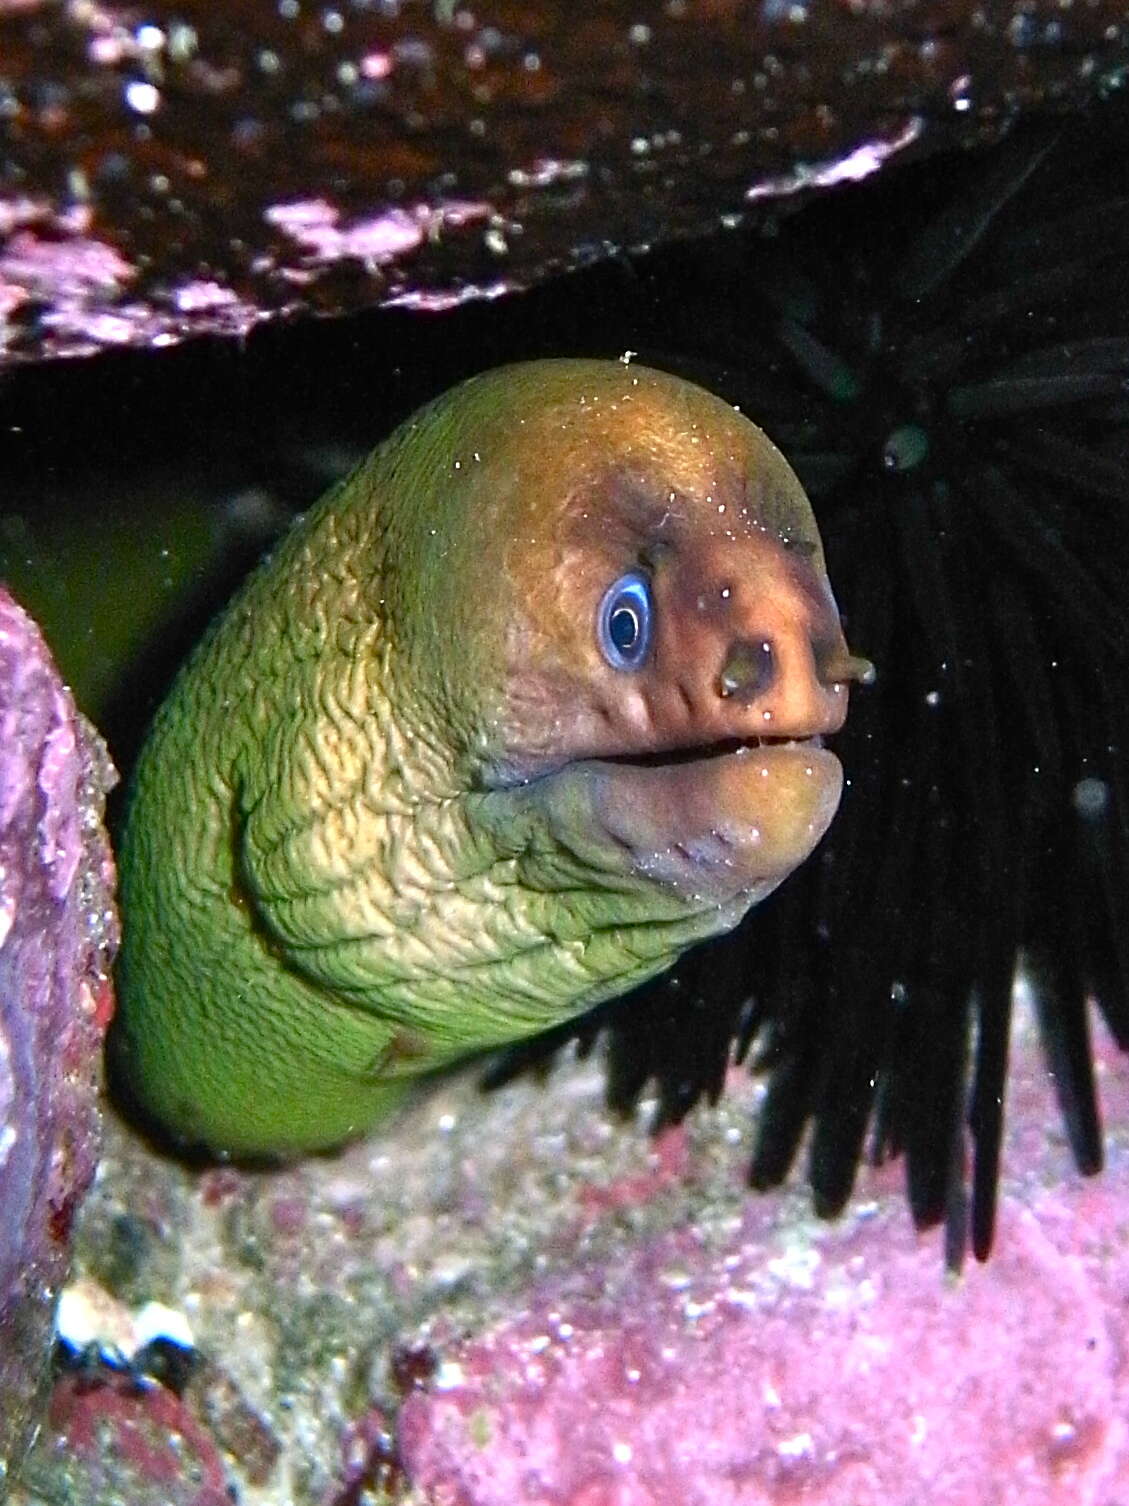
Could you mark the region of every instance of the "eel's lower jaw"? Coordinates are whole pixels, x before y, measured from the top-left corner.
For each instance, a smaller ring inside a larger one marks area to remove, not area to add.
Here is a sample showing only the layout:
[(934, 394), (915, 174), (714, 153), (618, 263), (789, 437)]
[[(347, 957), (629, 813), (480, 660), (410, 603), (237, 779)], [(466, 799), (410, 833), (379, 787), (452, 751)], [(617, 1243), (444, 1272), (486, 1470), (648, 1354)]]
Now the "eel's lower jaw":
[(645, 880), (678, 893), (694, 906), (734, 907), (738, 915), (764, 897), (810, 854), (832, 820), (842, 792), (842, 771), (838, 759), (814, 736), (804, 739), (734, 739), (710, 745), (654, 753), (586, 758), (549, 768), (511, 788), (539, 805), (556, 835), (613, 883), (618, 879)]
[(591, 764), (595, 813), (611, 841), (632, 859), (636, 871), (697, 901), (725, 905), (741, 899), (746, 907), (760, 901), (811, 853), (833, 819), (842, 790), (842, 769), (837, 758), (814, 739), (746, 742), (727, 752), (707, 751), (699, 758), (645, 764), (615, 761)]

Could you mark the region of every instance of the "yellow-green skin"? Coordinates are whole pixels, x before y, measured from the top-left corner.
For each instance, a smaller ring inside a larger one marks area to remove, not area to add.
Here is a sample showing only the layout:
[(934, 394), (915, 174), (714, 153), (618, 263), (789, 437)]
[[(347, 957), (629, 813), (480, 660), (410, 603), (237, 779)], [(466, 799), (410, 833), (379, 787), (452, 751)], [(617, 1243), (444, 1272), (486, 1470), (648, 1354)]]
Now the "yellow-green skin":
[[(761, 433), (719, 400), (674, 378), (617, 362), (539, 362), (478, 377), (419, 413), (302, 519), (247, 582), (190, 660), (158, 715), (135, 774), (120, 857), (124, 932), (115, 1051), (133, 1095), (180, 1140), (235, 1154), (290, 1154), (338, 1143), (366, 1129), (418, 1075), (466, 1054), (540, 1031), (661, 971), (690, 943), (731, 927), (812, 848), (833, 814), (841, 785), (837, 761), (813, 743), (759, 747), (757, 734), (804, 739), (839, 726), (857, 661), (847, 659), (808, 504), (790, 469)], [(608, 584), (633, 567), (653, 577), (656, 631), (647, 666), (634, 673), (612, 668), (598, 646), (595, 619)], [(778, 669), (770, 685), (755, 683), (748, 649), (771, 635)]]

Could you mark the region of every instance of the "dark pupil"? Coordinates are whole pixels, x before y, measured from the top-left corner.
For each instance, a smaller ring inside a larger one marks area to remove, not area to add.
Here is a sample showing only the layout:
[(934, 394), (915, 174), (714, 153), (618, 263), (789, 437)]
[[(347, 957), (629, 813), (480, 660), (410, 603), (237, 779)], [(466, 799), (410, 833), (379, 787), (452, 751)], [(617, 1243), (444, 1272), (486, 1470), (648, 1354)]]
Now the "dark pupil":
[(612, 612), (609, 623), (609, 637), (619, 653), (628, 653), (636, 646), (639, 636), (639, 623), (637, 615), (633, 608), (621, 605)]

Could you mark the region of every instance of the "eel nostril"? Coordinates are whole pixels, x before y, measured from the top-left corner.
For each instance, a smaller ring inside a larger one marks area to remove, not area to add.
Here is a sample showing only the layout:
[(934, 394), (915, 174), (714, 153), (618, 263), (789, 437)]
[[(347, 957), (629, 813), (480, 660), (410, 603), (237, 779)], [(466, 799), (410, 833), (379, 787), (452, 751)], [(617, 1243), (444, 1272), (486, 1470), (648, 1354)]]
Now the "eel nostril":
[(731, 644), (716, 683), (717, 693), (723, 699), (733, 698), (743, 703), (748, 703), (760, 696), (771, 686), (776, 677), (776, 657), (771, 640), (738, 639)]
[(818, 680), (825, 686), (850, 682), (866, 685), (873, 684), (878, 674), (875, 667), (868, 659), (851, 654), (843, 644), (830, 646), (816, 644), (814, 648)]

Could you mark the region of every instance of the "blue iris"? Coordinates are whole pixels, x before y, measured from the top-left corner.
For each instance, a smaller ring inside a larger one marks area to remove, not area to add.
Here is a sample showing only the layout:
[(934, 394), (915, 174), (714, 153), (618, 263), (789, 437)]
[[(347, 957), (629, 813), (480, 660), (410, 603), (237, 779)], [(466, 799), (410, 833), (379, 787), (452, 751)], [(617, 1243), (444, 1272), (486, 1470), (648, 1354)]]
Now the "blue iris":
[(617, 670), (634, 670), (639, 668), (647, 657), (652, 635), (653, 605), (649, 581), (639, 572), (631, 572), (617, 579), (603, 596), (598, 613), (598, 637), (601, 651), (609, 664)]

